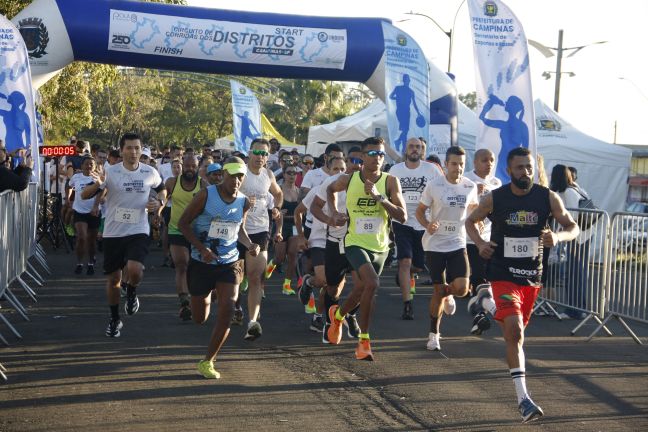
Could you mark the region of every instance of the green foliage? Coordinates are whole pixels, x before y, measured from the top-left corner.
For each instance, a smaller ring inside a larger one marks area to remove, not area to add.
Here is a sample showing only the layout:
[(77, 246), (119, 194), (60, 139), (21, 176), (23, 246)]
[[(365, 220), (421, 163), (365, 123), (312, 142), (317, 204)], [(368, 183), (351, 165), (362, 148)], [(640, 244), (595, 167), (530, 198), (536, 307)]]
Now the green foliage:
[(466, 94), (460, 94), (458, 95), (458, 99), (462, 102), (469, 108), (474, 111), (476, 109), (477, 105), (476, 96), (476, 92), (474, 91)]

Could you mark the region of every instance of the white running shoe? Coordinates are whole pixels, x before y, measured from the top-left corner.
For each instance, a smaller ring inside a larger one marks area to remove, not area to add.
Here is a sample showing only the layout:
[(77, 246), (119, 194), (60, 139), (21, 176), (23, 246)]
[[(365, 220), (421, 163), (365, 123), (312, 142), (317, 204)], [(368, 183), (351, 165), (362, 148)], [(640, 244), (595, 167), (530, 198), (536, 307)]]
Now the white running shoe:
[(444, 302), (444, 313), (447, 315), (451, 315), (455, 314), (456, 310), (456, 303), (453, 295), (449, 295), (445, 297)]
[(439, 334), (435, 334), (430, 332), (429, 334), (429, 338), (426, 347), (426, 349), (432, 351), (441, 351), (440, 342), (441, 335)]

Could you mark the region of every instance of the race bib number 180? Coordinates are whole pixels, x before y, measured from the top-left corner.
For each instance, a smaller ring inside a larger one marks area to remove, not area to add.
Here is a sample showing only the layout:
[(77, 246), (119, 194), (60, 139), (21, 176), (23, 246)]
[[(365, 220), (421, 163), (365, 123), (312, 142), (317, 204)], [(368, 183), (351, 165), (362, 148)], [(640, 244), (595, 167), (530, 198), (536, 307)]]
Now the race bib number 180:
[(539, 244), (539, 239), (534, 237), (528, 238), (516, 238), (504, 237), (504, 258), (534, 258), (538, 256)]

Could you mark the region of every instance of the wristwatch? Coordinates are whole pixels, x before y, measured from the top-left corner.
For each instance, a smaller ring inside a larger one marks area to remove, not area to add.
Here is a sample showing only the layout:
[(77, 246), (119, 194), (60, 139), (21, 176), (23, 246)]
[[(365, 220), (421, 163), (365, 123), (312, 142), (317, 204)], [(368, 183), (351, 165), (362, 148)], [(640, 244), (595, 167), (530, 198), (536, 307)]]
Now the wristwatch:
[(376, 201), (378, 202), (382, 202), (386, 200), (386, 197), (381, 194), (377, 199), (376, 197)]

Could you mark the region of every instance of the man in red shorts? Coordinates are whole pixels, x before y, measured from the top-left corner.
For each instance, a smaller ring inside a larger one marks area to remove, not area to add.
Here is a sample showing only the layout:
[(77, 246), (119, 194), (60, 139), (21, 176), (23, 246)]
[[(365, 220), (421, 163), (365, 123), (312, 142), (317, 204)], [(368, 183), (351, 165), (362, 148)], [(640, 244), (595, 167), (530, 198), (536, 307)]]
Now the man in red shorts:
[[(579, 235), (579, 229), (557, 194), (544, 187), (533, 183), (534, 173), (534, 159), (528, 149), (520, 147), (510, 151), (507, 158), (507, 170), (512, 182), (492, 191), (482, 199), (478, 207), (468, 218), (465, 223), (467, 233), (474, 242), (483, 258), (489, 260), (487, 278), (491, 281), (492, 291), (485, 289), (479, 290), (477, 304), (494, 313), (495, 320), (501, 324), (506, 344), (506, 357), (515, 386), (519, 409), (524, 423), (536, 419), (544, 414), (541, 408), (533, 402), (527, 393), (525, 379), (524, 330), (529, 320), (535, 300), (541, 288), (543, 246), (554, 247), (559, 241), (571, 241)], [(487, 217), (492, 221), (492, 228), (490, 242), (481, 239), (477, 225)], [(551, 231), (547, 222), (551, 215), (564, 229), (557, 233)]]

